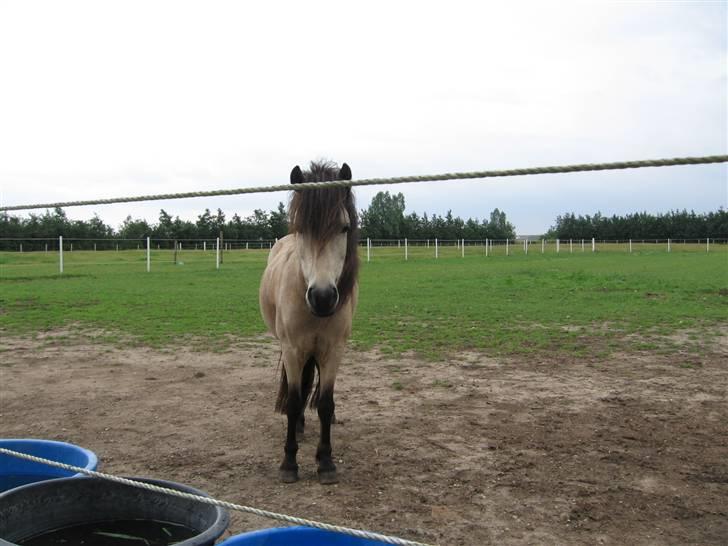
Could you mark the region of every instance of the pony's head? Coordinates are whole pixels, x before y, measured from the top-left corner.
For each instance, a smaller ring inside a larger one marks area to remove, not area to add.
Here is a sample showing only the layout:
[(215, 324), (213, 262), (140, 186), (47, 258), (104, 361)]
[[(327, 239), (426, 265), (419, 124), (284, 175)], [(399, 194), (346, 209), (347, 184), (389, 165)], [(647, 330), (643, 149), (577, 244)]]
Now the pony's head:
[[(306, 286), (305, 300), (312, 313), (320, 317), (330, 316), (349, 299), (356, 284), (358, 265), (357, 245), (358, 237), (358, 219), (351, 187), (294, 190), (289, 207), (290, 232), (296, 233), (296, 245)], [(351, 180), (353, 174), (345, 162), (340, 169), (334, 162), (312, 162), (308, 171), (302, 171), (298, 165), (291, 171), (291, 183), (342, 180)]]

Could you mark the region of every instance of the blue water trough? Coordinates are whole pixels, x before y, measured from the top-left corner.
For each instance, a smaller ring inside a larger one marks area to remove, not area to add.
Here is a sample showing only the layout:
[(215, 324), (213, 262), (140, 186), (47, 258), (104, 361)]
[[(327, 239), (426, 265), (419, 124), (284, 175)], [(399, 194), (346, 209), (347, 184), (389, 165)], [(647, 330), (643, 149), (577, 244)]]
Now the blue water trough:
[(382, 542), (352, 536), (340, 533), (305, 527), (294, 526), (296, 527), (273, 528), (260, 530), (232, 536), (217, 546), (382, 546)]
[[(10, 450), (43, 458), (91, 470), (96, 470), (98, 465), (98, 458), (94, 453), (84, 448), (68, 443), (56, 441), (36, 439), (0, 439), (0, 447)], [(0, 453), (0, 492), (24, 485), (49, 479), (62, 478), (82, 475), (66, 470)]]

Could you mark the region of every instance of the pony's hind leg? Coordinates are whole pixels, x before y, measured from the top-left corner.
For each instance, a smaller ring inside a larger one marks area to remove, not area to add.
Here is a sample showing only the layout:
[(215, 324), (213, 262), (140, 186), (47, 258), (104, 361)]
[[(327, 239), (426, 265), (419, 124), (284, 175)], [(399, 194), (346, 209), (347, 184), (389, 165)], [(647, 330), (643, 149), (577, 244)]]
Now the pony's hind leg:
[[(301, 385), (301, 400), (302, 406), (296, 429), (298, 440), (302, 439), (305, 428), (305, 410), (313, 387), (315, 372), (317, 365), (314, 357), (309, 357), (303, 369)], [(312, 407), (316, 404), (312, 399)]]
[(297, 438), (302, 441), (305, 430), (305, 408), (300, 411), (300, 412), (296, 427)]

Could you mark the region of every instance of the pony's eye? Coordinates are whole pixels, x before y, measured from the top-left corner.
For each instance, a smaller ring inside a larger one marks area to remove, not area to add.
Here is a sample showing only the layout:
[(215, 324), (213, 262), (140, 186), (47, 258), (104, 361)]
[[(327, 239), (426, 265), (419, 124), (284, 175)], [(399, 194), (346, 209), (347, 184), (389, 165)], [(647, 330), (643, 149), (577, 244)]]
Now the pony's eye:
[(350, 230), (350, 226), (347, 225), (342, 228), (342, 233), (348, 233)]

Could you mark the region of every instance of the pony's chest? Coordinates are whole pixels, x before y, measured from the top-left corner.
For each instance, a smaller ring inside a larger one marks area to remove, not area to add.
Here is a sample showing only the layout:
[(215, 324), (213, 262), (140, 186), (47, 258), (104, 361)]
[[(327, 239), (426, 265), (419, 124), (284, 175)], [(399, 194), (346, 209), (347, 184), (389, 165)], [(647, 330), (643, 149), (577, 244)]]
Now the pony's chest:
[(313, 317), (309, 312), (289, 316), (287, 320), (283, 320), (279, 330), (281, 340), (292, 343), (306, 352), (312, 352), (324, 350), (330, 347), (344, 342), (350, 333), (350, 321), (344, 316), (334, 316), (324, 319)]

